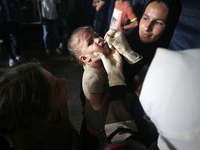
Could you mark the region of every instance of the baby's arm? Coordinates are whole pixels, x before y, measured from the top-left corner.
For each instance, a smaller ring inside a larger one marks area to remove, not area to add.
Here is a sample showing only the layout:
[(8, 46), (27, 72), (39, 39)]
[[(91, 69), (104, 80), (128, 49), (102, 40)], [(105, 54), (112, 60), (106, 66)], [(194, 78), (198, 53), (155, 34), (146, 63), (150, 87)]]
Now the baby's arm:
[(108, 92), (106, 93), (94, 93), (90, 94), (90, 100), (92, 108), (97, 111), (101, 110), (103, 107), (107, 105), (109, 97), (109, 93)]

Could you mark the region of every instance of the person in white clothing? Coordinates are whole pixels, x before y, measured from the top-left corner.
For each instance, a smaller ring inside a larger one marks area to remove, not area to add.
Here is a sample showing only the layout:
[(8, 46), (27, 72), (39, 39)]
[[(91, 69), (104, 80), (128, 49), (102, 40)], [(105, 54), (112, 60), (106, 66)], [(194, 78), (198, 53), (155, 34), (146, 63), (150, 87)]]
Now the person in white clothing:
[(52, 50), (57, 50), (55, 51), (59, 54), (61, 54), (60, 45), (62, 45), (61, 39), (60, 39), (58, 31), (58, 21), (60, 9), (59, 6), (60, 8), (59, 4), (61, 3), (61, 0), (39, 0), (37, 1), (38, 7), (38, 11), (40, 20), (43, 26), (43, 37), (46, 54), (49, 55)]
[(140, 96), (140, 100), (142, 105), (144, 109), (156, 126), (159, 132), (158, 145), (159, 149), (164, 150), (180, 149), (181, 150), (198, 150), (200, 146), (200, 136), (199, 132), (200, 126), (200, 117), (199, 113), (200, 99), (199, 89), (200, 85), (200, 69), (199, 65), (200, 61), (200, 49), (196, 49), (180, 51), (172, 51), (164, 49), (159, 48), (147, 73), (142, 89)]
[[(17, 61), (21, 61), (22, 60), (21, 55), (21, 29), (23, 21), (23, 17), (19, 0), (14, 0), (10, 1), (6, 0), (0, 0), (0, 35), (2, 39), (3, 50), (5, 50), (9, 60), (9, 66), (12, 67), (14, 66)], [(13, 39), (13, 43), (12, 41)]]

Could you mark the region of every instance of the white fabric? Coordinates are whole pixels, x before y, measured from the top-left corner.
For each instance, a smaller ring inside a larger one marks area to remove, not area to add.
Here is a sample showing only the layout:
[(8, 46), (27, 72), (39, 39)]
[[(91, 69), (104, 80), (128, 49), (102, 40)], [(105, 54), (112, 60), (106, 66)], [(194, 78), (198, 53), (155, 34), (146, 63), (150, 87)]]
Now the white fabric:
[[(105, 124), (105, 132), (107, 137), (111, 134), (116, 130), (117, 130), (118, 127), (126, 129), (137, 129), (136, 125), (134, 120), (124, 120), (126, 121), (122, 121), (109, 124)], [(111, 140), (112, 144), (114, 142), (123, 141), (125, 140), (133, 134), (129, 133), (125, 133), (119, 132), (121, 133), (117, 133)]]
[(61, 0), (40, 0), (41, 2), (42, 12), (42, 16), (50, 20), (55, 19), (59, 18), (58, 17), (58, 13), (56, 8), (56, 4), (61, 3)]
[(159, 134), (158, 145), (161, 150), (175, 149), (184, 150), (200, 150), (200, 49), (195, 49), (180, 51), (173, 51), (165, 49), (158, 48), (154, 58), (147, 73), (142, 89), (140, 96), (141, 103), (144, 109), (151, 119), (155, 124), (158, 130)]
[[(107, 137), (116, 130), (120, 127), (121, 128), (130, 129), (136, 132), (138, 132), (138, 129), (135, 122), (132, 117), (128, 110), (127, 106), (129, 103), (129, 99), (125, 99), (127, 100), (120, 100), (112, 101), (109, 103), (109, 107), (108, 112), (106, 118), (105, 128), (105, 132), (107, 136)], [(122, 141), (126, 139), (132, 135), (131, 133), (127, 133), (119, 132), (111, 139), (111, 143), (112, 142)]]

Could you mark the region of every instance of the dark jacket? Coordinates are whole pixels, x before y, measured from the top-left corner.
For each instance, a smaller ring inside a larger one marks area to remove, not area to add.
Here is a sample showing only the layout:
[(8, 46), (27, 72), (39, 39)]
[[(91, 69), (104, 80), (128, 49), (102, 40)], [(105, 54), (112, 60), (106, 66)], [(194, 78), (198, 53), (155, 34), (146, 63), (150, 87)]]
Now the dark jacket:
[[(6, 0), (8, 5), (9, 13), (10, 11), (11, 22), (18, 23), (19, 23), (20, 18), (19, 15), (16, 5), (16, 0)], [(6, 13), (2, 0), (0, 0), (0, 23), (2, 24), (7, 22), (7, 17)]]

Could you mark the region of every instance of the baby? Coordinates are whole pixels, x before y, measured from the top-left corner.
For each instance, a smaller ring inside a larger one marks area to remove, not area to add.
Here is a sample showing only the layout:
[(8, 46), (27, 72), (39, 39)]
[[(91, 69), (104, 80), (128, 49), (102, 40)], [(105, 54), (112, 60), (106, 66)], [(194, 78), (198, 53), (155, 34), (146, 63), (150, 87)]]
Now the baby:
[[(85, 27), (80, 27), (74, 30), (68, 42), (68, 48), (71, 54), (79, 64), (83, 65), (84, 70), (82, 80), (82, 85), (84, 94), (86, 99), (86, 103), (84, 107), (84, 116), (86, 120), (87, 124), (87, 128), (90, 133), (98, 137), (99, 141), (103, 141), (106, 145), (106, 139), (102, 137), (104, 129), (105, 121), (108, 108), (109, 98), (109, 86), (107, 74), (104, 67), (100, 57), (94, 55), (94, 52), (101, 52), (106, 56), (110, 55), (112, 51), (109, 47), (107, 41), (102, 38), (90, 27), (84, 26)], [(129, 56), (129, 55), (133, 57), (132, 62), (137, 63), (139, 55), (135, 53), (127, 55), (126, 53), (131, 53), (124, 50), (119, 53), (125, 56), (125, 55)], [(118, 50), (119, 46), (114, 47)], [(114, 39), (114, 38), (109, 41)], [(115, 44), (116, 46), (116, 41)], [(126, 47), (121, 47), (124, 48)]]
[[(68, 48), (71, 54), (79, 64), (83, 65), (84, 70), (82, 80), (82, 86), (84, 94), (86, 99), (86, 103), (84, 107), (84, 116), (86, 120), (87, 126), (88, 131), (92, 134), (99, 137), (100, 145), (105, 146), (106, 142), (106, 138), (101, 136), (104, 135), (104, 130), (105, 120), (107, 112), (108, 106), (109, 92), (109, 88), (107, 74), (102, 63), (101, 59), (93, 54), (95, 52), (102, 52), (105, 56), (110, 55), (111, 51), (106, 41), (102, 38), (91, 28), (86, 26), (87, 27), (81, 27), (73, 31), (73, 32), (68, 42)], [(102, 134), (97, 134), (101, 132)]]

